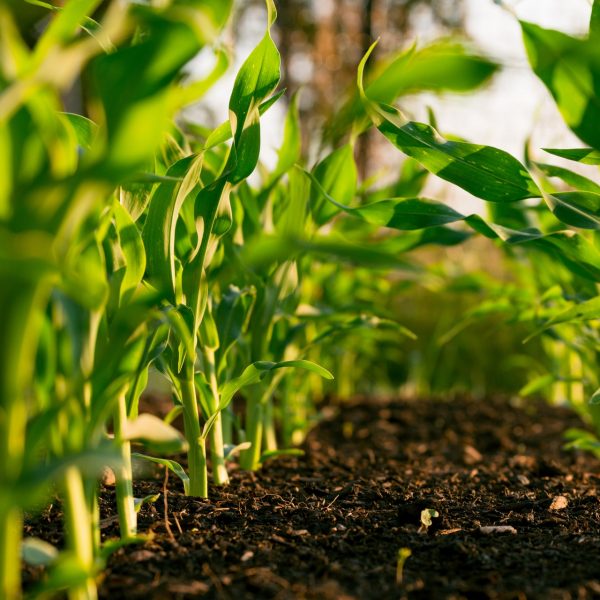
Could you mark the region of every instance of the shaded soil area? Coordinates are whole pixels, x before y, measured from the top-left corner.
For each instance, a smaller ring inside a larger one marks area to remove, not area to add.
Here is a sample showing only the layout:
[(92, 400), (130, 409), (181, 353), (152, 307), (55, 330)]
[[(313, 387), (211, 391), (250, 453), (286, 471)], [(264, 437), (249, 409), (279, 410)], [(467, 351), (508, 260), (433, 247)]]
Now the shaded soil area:
[[(139, 519), (140, 532), (149, 534), (148, 542), (119, 549), (110, 559), (101, 583), (101, 598), (147, 598), (291, 599), (506, 598), (572, 599), (600, 598), (600, 462), (592, 456), (563, 449), (562, 431), (582, 425), (569, 411), (539, 404), (516, 407), (498, 398), (480, 402), (458, 397), (450, 402), (422, 402), (358, 400), (326, 411), (326, 418), (307, 438), (304, 458), (283, 457), (267, 463), (257, 475), (233, 471), (231, 485), (223, 489), (211, 487), (209, 501), (183, 497), (179, 481), (170, 475), (166, 499), (161, 481), (139, 483), (136, 495), (161, 494), (156, 503), (143, 507)], [(53, 506), (27, 525), (27, 532), (60, 543), (59, 507)], [(103, 531), (107, 537), (117, 535), (112, 489), (103, 491)], [(411, 554), (398, 573), (398, 550), (407, 548)], [(428, 528), (421, 523), (422, 510), (436, 510)], [(25, 578), (30, 581), (37, 575), (29, 570)]]

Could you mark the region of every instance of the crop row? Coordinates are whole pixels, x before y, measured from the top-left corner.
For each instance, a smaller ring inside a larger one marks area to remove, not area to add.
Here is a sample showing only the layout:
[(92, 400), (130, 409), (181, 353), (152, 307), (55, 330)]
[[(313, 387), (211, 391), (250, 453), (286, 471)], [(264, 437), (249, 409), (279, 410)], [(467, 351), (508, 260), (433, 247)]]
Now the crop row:
[[(21, 38), (13, 12), (0, 7), (0, 385), (0, 597), (20, 598), (20, 557), (49, 568), (38, 594), (67, 589), (71, 599), (95, 598), (97, 575), (110, 551), (138, 539), (136, 513), (143, 500), (133, 497), (133, 461), (155, 462), (179, 476), (187, 495), (209, 497), (209, 462), (214, 486), (229, 483), (228, 467), (237, 460), (242, 469), (257, 470), (266, 459), (294, 452), (314, 417), (314, 404), (335, 374), (341, 394), (353, 380), (386, 376), (381, 342), (414, 335), (383, 308), (397, 290), (388, 273), (412, 271), (406, 253), (425, 245), (453, 246), (480, 235), (501, 246), (529, 294), (481, 305), (468, 319), (499, 310), (516, 320), (532, 321), (560, 369), (531, 381), (527, 393), (560, 383), (568, 400), (594, 419), (586, 399), (596, 382), (598, 333), (592, 322), (598, 317), (600, 185), (576, 171), (535, 161), (529, 150), (524, 164), (502, 150), (439, 134), (434, 123), (413, 122), (392, 103), (400, 96), (421, 89), (466, 91), (484, 83), (498, 66), (457, 42), (440, 42), (422, 50), (414, 47), (375, 65), (365, 80), (364, 71), (375, 44), (359, 64), (356, 90), (329, 125), (316, 164), (309, 165), (303, 152), (297, 93), (290, 100), (276, 166), (268, 171), (260, 162), (260, 117), (281, 98), (279, 54), (270, 34), (277, 12), (268, 0), (266, 33), (238, 71), (229, 99), (229, 119), (214, 129), (174, 119), (183, 107), (199, 100), (227, 69), (230, 52), (219, 45), (219, 36), (231, 13), (231, 2), (219, 0), (130, 3), (112, 2), (98, 14), (99, 0), (70, 0), (62, 8), (36, 3), (53, 14), (32, 49)], [(589, 38), (581, 39), (521, 22), (531, 67), (549, 89), (568, 125), (589, 148), (548, 150), (557, 156), (589, 165), (600, 165), (600, 54), (600, 2), (594, 2)], [(387, 188), (359, 181), (353, 153), (357, 138), (373, 127), (407, 158), (400, 176)], [(24, 513), (42, 506), (50, 493), (60, 495), (67, 543), (62, 552), (38, 539), (22, 539)], [(489, 218), (462, 214), (442, 203), (418, 195), (429, 172), (490, 203)], [(121, 540), (101, 541), (98, 502), (100, 474), (107, 466), (114, 471)], [(165, 419), (138, 410), (151, 373), (167, 381), (174, 404)], [(184, 78), (187, 63), (204, 48), (215, 51), (214, 69), (202, 80)], [(83, 89), (85, 115), (63, 112), (62, 97), (74, 85)], [(348, 334), (360, 335), (361, 348), (344, 351), (343, 341)], [(595, 439), (575, 434), (580, 447), (597, 448)], [(168, 457), (186, 452), (186, 467)], [(181, 416), (183, 433), (171, 425)]]

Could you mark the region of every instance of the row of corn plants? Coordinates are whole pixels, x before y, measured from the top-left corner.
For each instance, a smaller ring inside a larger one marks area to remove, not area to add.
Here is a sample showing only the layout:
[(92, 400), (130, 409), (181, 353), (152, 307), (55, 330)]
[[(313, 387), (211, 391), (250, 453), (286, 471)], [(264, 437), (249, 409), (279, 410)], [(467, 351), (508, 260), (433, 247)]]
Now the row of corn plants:
[[(478, 215), (463, 215), (439, 202), (414, 199), (368, 205), (350, 211), (363, 218), (380, 219), (384, 208), (388, 210), (381, 222), (391, 217), (386, 225), (405, 229), (410, 220), (398, 220), (398, 213), (407, 209), (411, 218), (418, 219), (418, 226), (437, 229), (441, 225), (463, 222), (474, 232), (499, 244), (505, 252), (517, 288), (505, 287), (498, 293), (498, 283), (492, 280), (482, 284), (491, 296), (469, 312), (444, 337), (450, 339), (458, 331), (484, 316), (502, 313), (513, 323), (527, 323), (531, 331), (524, 343), (541, 336), (546, 358), (543, 364), (527, 365), (532, 372), (531, 381), (520, 390), (523, 395), (543, 392), (550, 400), (571, 405), (598, 431), (600, 422), (598, 382), (598, 294), (599, 272), (598, 231), (600, 224), (600, 186), (596, 178), (583, 175), (581, 170), (548, 163), (538, 157), (540, 152), (527, 146), (523, 164), (507, 153), (491, 147), (467, 143), (461, 138), (440, 135), (432, 125), (413, 122), (397, 108), (381, 102), (363, 89), (362, 73), (371, 49), (359, 67), (358, 82), (359, 94), (373, 125), (400, 151), (419, 162), (428, 171), (462, 188), (471, 194), (490, 203), (487, 221)], [(587, 37), (575, 37), (519, 20), (530, 66), (549, 91), (566, 124), (587, 147), (563, 149), (543, 149), (545, 155), (594, 167), (599, 165), (600, 131), (597, 120), (600, 74), (597, 52), (600, 42), (600, 2), (593, 1)], [(573, 445), (599, 453), (600, 445), (594, 435), (578, 430), (569, 432)]]
[[(352, 149), (357, 133), (365, 128), (364, 114), (356, 117), (357, 131), (307, 169), (303, 158), (297, 96), (291, 98), (277, 163), (270, 172), (261, 167), (258, 188), (247, 181), (259, 164), (261, 115), (279, 100), (280, 60), (270, 32), (276, 17), (275, 5), (268, 0), (266, 33), (239, 70), (229, 98), (229, 119), (214, 129), (174, 119), (183, 107), (199, 100), (228, 67), (231, 52), (219, 42), (232, 8), (229, 1), (128, 3), (72, 0), (61, 6), (40, 2), (22, 8), (0, 7), (0, 75), (0, 303), (3, 314), (0, 387), (0, 596), (9, 599), (21, 597), (20, 558), (47, 567), (47, 577), (33, 595), (67, 590), (70, 599), (96, 598), (96, 578), (107, 556), (120, 545), (139, 539), (135, 514), (143, 501), (133, 495), (133, 463), (148, 459), (179, 475), (186, 494), (207, 498), (210, 463), (214, 485), (228, 484), (228, 462), (238, 453), (241, 468), (254, 470), (301, 440), (315, 412), (311, 398), (324, 394), (322, 380), (333, 376), (320, 362), (342, 372), (340, 392), (348, 389), (361, 372), (353, 372), (338, 343), (351, 334), (410, 336), (410, 331), (385, 314), (378, 314), (372, 284), (370, 296), (359, 284), (373, 272), (410, 268), (399, 254), (430, 241), (419, 235), (380, 249), (369, 244), (378, 224), (343, 223), (329, 195), (349, 203), (360, 192)], [(465, 82), (440, 84), (435, 74), (423, 81), (409, 75), (403, 89), (474, 87), (487, 79), (496, 66), (462, 47), (441, 45), (393, 58), (375, 84), (400, 71), (409, 56), (435, 70), (440, 55), (456, 69), (465, 66)], [(39, 539), (22, 539), (24, 515), (44, 505), (49, 495), (59, 495), (64, 516), (66, 547), (61, 551)], [(100, 474), (108, 467), (114, 472), (121, 540), (101, 539), (99, 513)], [(151, 371), (166, 379), (172, 392), (173, 408), (164, 420), (138, 410)], [(190, 78), (185, 65), (202, 50), (214, 53), (214, 68), (201, 79)], [(22, 39), (19, 27), (34, 11), (45, 19), (33, 48)], [(394, 189), (415, 188), (424, 177), (414, 167), (399, 177)], [(63, 101), (74, 89), (82, 98), (80, 114), (64, 112)], [(232, 398), (241, 391), (246, 405), (241, 414), (232, 410)], [(187, 452), (186, 468), (167, 456)], [(183, 433), (170, 425), (181, 414)]]
[[(297, 94), (291, 97), (276, 165), (267, 170), (260, 161), (260, 118), (279, 98), (280, 60), (271, 32), (277, 14), (272, 0), (266, 2), (267, 26), (263, 37), (239, 69), (228, 102), (229, 118), (215, 129), (178, 118), (182, 108), (200, 99), (228, 68), (231, 51), (220, 43), (231, 12), (231, 2), (216, 0), (100, 4), (99, 0), (72, 0), (61, 7), (36, 1), (35, 9), (48, 13), (36, 45), (28, 46), (19, 33), (19, 12), (0, 6), (0, 299), (3, 343), (0, 356), (0, 597), (20, 598), (20, 557), (48, 568), (38, 594), (66, 590), (73, 600), (96, 598), (96, 578), (107, 556), (119, 545), (139, 540), (135, 514), (145, 499), (134, 497), (133, 465), (137, 460), (157, 463), (180, 477), (185, 494), (208, 498), (210, 475), (214, 485), (227, 485), (233, 460), (243, 469), (256, 470), (269, 458), (294, 451), (315, 416), (315, 401), (328, 390), (350, 395), (361, 379), (386, 378), (386, 365), (411, 332), (381, 300), (398, 290), (390, 271), (416, 281), (422, 272), (406, 254), (426, 244), (457, 245), (477, 232), (517, 250), (531, 248), (523, 264), (539, 255), (551, 263), (552, 274), (536, 282), (546, 306), (544, 327), (592, 318), (599, 264), (593, 238), (599, 211), (594, 189), (557, 192), (549, 181), (557, 175), (570, 185), (583, 180), (528, 162), (529, 169), (501, 150), (443, 138), (432, 125), (414, 122), (389, 104), (404, 94), (425, 90), (467, 91), (485, 82), (498, 67), (460, 42), (439, 42), (423, 49), (412, 48), (377, 64), (363, 83), (367, 55), (359, 67), (357, 89), (314, 144), (320, 148), (316, 162), (309, 164), (303, 151)], [(594, 160), (593, 89), (585, 86), (575, 102), (557, 84), (578, 90), (579, 78), (570, 81), (572, 63), (595, 79), (594, 37), (579, 41), (523, 23), (534, 69), (551, 84), (569, 124), (592, 149), (555, 153), (589, 162)], [(377, 187), (374, 181), (359, 182), (354, 157), (356, 139), (373, 126), (409, 157), (390, 185)], [(418, 196), (429, 171), (481, 198), (511, 208), (485, 221)], [(64, 516), (66, 546), (61, 551), (36, 539), (23, 539), (23, 515), (44, 505), (50, 495), (59, 495)], [(99, 516), (100, 474), (108, 466), (114, 472), (121, 540), (101, 539)], [(167, 382), (174, 405), (165, 420), (138, 410), (151, 373)], [(200, 51), (214, 54), (213, 69), (200, 79), (190, 77), (186, 65)], [(62, 99), (72, 88), (81, 90), (82, 114), (65, 113)], [(590, 303), (554, 314), (584, 288)], [(595, 333), (576, 331), (577, 343), (564, 345), (573, 355), (582, 336)], [(546, 70), (561, 68), (562, 51), (568, 66), (556, 76)], [(183, 432), (171, 425), (181, 415)], [(560, 223), (589, 231), (562, 230)], [(463, 220), (473, 231), (454, 227)], [(169, 457), (186, 452), (185, 462)], [(550, 65), (539, 62), (551, 51)], [(591, 349), (582, 361), (594, 362)]]

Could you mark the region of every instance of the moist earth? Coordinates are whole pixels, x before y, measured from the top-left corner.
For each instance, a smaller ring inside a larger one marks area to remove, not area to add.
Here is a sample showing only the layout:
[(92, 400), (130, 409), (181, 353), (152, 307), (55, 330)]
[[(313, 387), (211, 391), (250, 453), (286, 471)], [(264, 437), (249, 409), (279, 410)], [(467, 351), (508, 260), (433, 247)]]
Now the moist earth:
[[(572, 599), (600, 598), (600, 461), (591, 455), (564, 448), (563, 431), (583, 425), (571, 411), (535, 402), (513, 402), (494, 397), (484, 401), (458, 397), (446, 401), (363, 398), (326, 406), (320, 424), (311, 431), (303, 447), (305, 456), (274, 458), (255, 474), (233, 470), (231, 484), (224, 488), (211, 487), (209, 500), (186, 498), (176, 476), (136, 484), (136, 495), (160, 494), (156, 501), (141, 508), (138, 527), (148, 541), (117, 550), (111, 557), (100, 583), (100, 598), (122, 598), (317, 599), (322, 600), (423, 598), (474, 599)], [(38, 515), (27, 519), (26, 533), (62, 545), (60, 503), (55, 502)], [(102, 493), (102, 525), (105, 538), (118, 536), (113, 487), (106, 486)], [(23, 574), (29, 588), (43, 575), (30, 567)], [(397, 557), (401, 548), (411, 551), (399, 573)], [(421, 521), (422, 510), (436, 510), (428, 528)]]

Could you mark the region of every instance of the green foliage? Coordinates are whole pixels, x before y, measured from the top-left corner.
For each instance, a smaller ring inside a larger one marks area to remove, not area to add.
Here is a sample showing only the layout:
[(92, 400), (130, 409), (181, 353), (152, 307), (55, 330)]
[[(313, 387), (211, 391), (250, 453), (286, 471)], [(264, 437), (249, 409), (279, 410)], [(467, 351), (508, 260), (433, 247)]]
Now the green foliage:
[[(357, 91), (317, 140), (303, 145), (298, 93), (291, 96), (275, 167), (270, 171), (261, 162), (261, 116), (279, 99), (280, 57), (271, 33), (277, 15), (272, 0), (266, 0), (266, 32), (237, 72), (229, 100), (229, 120), (213, 129), (186, 121), (177, 110), (201, 97), (227, 69), (231, 54), (218, 41), (233, 4), (216, 0), (121, 4), (71, 0), (60, 7), (37, 3), (49, 23), (32, 49), (21, 38), (15, 17), (36, 18), (28, 7), (0, 7), (0, 242), (0, 465), (0, 597), (19, 598), (19, 548), (26, 559), (50, 570), (38, 594), (66, 591), (71, 599), (94, 599), (97, 572), (116, 545), (138, 541), (136, 512), (141, 504), (133, 495), (133, 460), (143, 459), (177, 474), (187, 495), (208, 497), (208, 462), (215, 486), (228, 484), (229, 462), (239, 458), (240, 468), (258, 470), (266, 460), (302, 452), (295, 448), (316, 418), (319, 398), (406, 384), (427, 392), (450, 388), (457, 372), (466, 386), (477, 387), (482, 377), (444, 352), (467, 329), (495, 318), (495, 348), (499, 348), (501, 322), (535, 339), (536, 356), (509, 356), (524, 372), (513, 386), (526, 394), (559, 389), (591, 419), (598, 417), (582, 400), (600, 385), (595, 371), (598, 315), (600, 184), (572, 170), (527, 158), (526, 165), (500, 149), (443, 138), (433, 125), (413, 122), (391, 103), (403, 95), (423, 90), (465, 92), (486, 82), (498, 67), (462, 43), (445, 40), (419, 50), (415, 46), (380, 63), (364, 86), (363, 72), (372, 47), (359, 66)], [(550, 154), (591, 165), (599, 164), (596, 136), (598, 6), (595, 2), (589, 39), (582, 40), (522, 23), (531, 65), (553, 94), (569, 126), (589, 148), (549, 150)], [(511, 284), (478, 274), (452, 273), (447, 264), (426, 266), (408, 252), (446, 250), (479, 236), (504, 248), (512, 272)], [(396, 178), (384, 186), (359, 179), (354, 153), (357, 137), (373, 125), (407, 158)], [(64, 551), (22, 538), (23, 511), (44, 502), (52, 488), (62, 496), (66, 537)], [(428, 171), (493, 204), (489, 218), (464, 214), (438, 201), (421, 197)], [(105, 467), (114, 471), (121, 538), (117, 544), (100, 544), (97, 481)], [(140, 397), (155, 377), (164, 379), (174, 406), (165, 420), (140, 412)], [(442, 314), (432, 332), (401, 298), (419, 304), (422, 290), (436, 296)], [(215, 66), (192, 84), (185, 79), (186, 64), (204, 47), (215, 53)], [(74, 84), (83, 88), (81, 114), (64, 112), (63, 97)], [(472, 294), (461, 315), (450, 309), (456, 294)], [(475, 360), (481, 355), (479, 334), (463, 346)], [(187, 452), (187, 467), (165, 455)], [(183, 417), (183, 434), (172, 425), (177, 415)], [(319, 154), (309, 161), (305, 152), (319, 145)]]
[(598, 134), (597, 120), (600, 115), (597, 100), (600, 88), (600, 61), (597, 50), (597, 41), (593, 37), (586, 39), (575, 38), (558, 31), (549, 30), (527, 22), (521, 22), (524, 41), (531, 66), (536, 74), (549, 89), (566, 123), (581, 140), (595, 148), (600, 148), (600, 134)]

